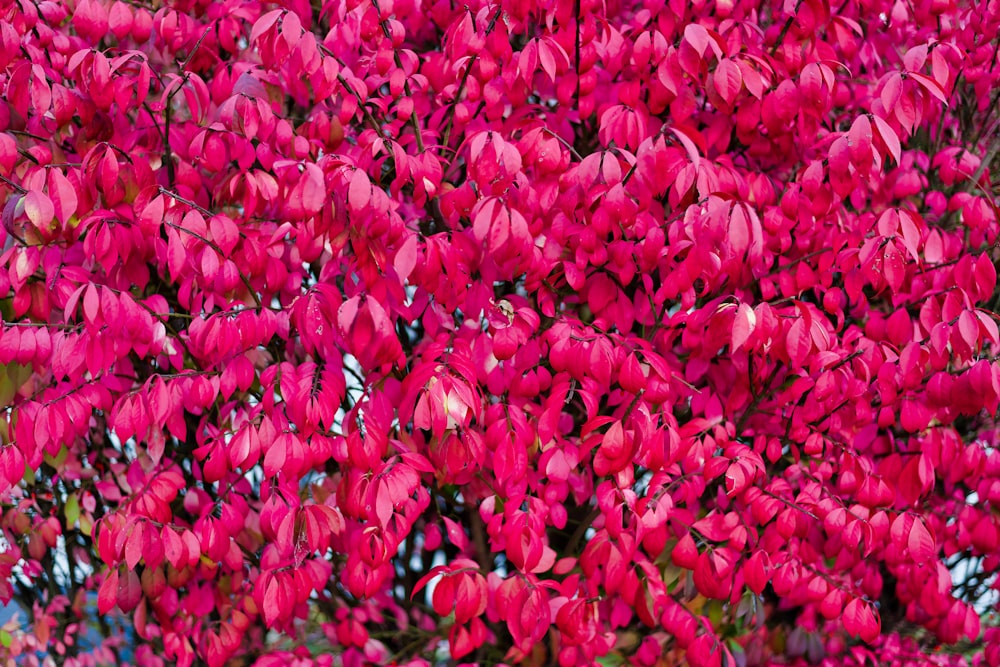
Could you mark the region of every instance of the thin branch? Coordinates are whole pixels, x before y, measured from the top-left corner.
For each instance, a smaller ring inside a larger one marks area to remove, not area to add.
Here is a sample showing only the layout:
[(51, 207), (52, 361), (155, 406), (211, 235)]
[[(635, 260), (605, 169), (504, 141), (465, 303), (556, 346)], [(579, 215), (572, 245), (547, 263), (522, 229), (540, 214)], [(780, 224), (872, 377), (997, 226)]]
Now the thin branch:
[[(477, 53), (470, 58), (453, 100), (450, 104), (449, 112), (445, 127), (441, 144), (446, 147), (449, 146), (450, 139), (453, 126), (455, 111), (464, 93), (467, 82), (478, 55)], [(498, 6), (496, 12), (490, 21), (484, 34), (484, 39), (490, 35), (502, 14), (502, 6)]]
[(574, 22), (575, 26), (574, 47), (574, 64), (576, 77), (575, 98), (577, 115), (579, 115), (580, 98), (581, 94), (580, 77), (581, 51), (581, 27), (580, 23), (581, 17), (581, 0), (575, 0), (574, 7)]
[(576, 150), (573, 146), (557, 133), (545, 126), (542, 130), (559, 141), (562, 145), (566, 147), (577, 160), (582, 162), (583, 158)]
[(587, 530), (591, 527), (592, 523), (600, 516), (601, 512), (600, 508), (595, 506), (591, 511), (577, 527), (567, 544), (565, 554), (574, 554), (585, 535)]
[(22, 194), (26, 194), (27, 190), (18, 184), (1, 175), (0, 176), (0, 181), (4, 182), (10, 187)]
[[(164, 220), (164, 224), (195, 237), (210, 247), (222, 257), (226, 256), (219, 246), (212, 241), (202, 235), (179, 224)], [(237, 271), (243, 283), (253, 300), (257, 310), (262, 309), (262, 304), (255, 290), (247, 277), (238, 266)], [(209, 216), (215, 215), (194, 203), (164, 188), (159, 188), (160, 193), (165, 194), (180, 202), (191, 206)]]
[[(409, 119), (413, 129), (415, 136), (417, 148), (421, 154), (425, 151), (425, 147), (423, 139), (421, 126), (417, 117), (415, 106), (411, 111)], [(392, 35), (387, 19), (380, 19), (380, 24), (384, 35), (392, 44)], [(407, 98), (413, 99), (412, 90), (408, 78), (404, 80), (404, 92)], [(403, 64), (398, 52), (393, 45), (393, 55), (396, 66), (401, 70), (403, 69)], [(372, 5), (381, 18), (381, 10), (377, 0), (371, 0)]]
[[(172, 191), (162, 187), (159, 187), (159, 192), (179, 202), (197, 210), (204, 215), (210, 217), (216, 215), (209, 210), (186, 198)], [(206, 240), (207, 244), (212, 242)]]
[(212, 29), (212, 25), (209, 25), (199, 38), (186, 58), (182, 61), (178, 62), (178, 67), (180, 71), (184, 71), (199, 49), (207, 36)]
[(782, 44), (794, 21), (795, 16), (800, 8), (803, 0), (798, 0), (792, 15), (788, 17), (779, 34), (770, 52), (770, 56), (774, 56)]

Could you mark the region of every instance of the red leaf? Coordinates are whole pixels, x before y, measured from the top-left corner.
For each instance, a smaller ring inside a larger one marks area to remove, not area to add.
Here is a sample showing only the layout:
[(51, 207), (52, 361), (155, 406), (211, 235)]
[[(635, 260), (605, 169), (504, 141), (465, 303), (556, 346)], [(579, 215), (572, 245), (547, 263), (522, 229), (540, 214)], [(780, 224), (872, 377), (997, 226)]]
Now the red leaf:
[(432, 580), (443, 572), (447, 570), (447, 566), (440, 565), (434, 567), (425, 575), (418, 580), (415, 585), (410, 597), (410, 600)]
[(881, 632), (881, 621), (868, 602), (858, 598), (854, 598), (849, 602), (844, 610), (844, 626), (848, 633), (858, 636), (863, 640), (869, 643), (875, 642)]
[(100, 185), (103, 192), (107, 195), (113, 191), (118, 179), (120, 171), (120, 167), (115, 153), (113, 149), (109, 147), (105, 151), (104, 155), (100, 162)]
[(72, 217), (78, 208), (78, 199), (75, 188), (59, 169), (48, 169), (48, 189), (56, 218), (65, 225)]
[(300, 181), (302, 205), (307, 215), (315, 215), (321, 211), (328, 195), (324, 183), (324, 176), (322, 171), (316, 164), (307, 162), (304, 166), (304, 171), (300, 176)]
[(910, 71), (907, 75), (930, 93), (941, 102), (947, 106), (947, 96), (944, 90), (937, 81), (925, 75)]
[(16, 141), (7, 133), (2, 133), (0, 136), (0, 175), (9, 175), (13, 169), (18, 157)]
[(902, 77), (900, 72), (892, 72), (885, 80), (880, 92), (880, 99), (887, 114), (892, 114), (899, 100), (902, 89)]
[(393, 265), (401, 281), (405, 282), (410, 276), (417, 264), (418, 254), (417, 255), (418, 241), (416, 234), (410, 234), (397, 250), (393, 260)]
[(786, 342), (789, 358), (795, 366), (802, 366), (810, 352), (812, 348), (812, 341), (810, 328), (803, 318), (800, 317), (794, 321), (788, 330)]
[(286, 10), (281, 9), (277, 9), (269, 12), (260, 17), (255, 23), (251, 31), (250, 38), (251, 43), (255, 42), (266, 32), (277, 23), (278, 20)]
[(360, 170), (355, 170), (352, 175), (347, 197), (348, 205), (351, 211), (355, 213), (361, 212), (368, 207), (372, 194), (372, 185), (366, 173)]
[[(987, 295), (992, 295), (997, 285), (997, 275), (996, 268), (991, 257), (988, 253), (984, 253), (979, 256), (975, 262), (975, 266), (974, 273), (976, 285), (982, 298), (986, 298)], [(992, 319), (984, 313), (977, 311), (977, 315), (983, 323), (989, 322), (994, 324)]]
[(907, 543), (911, 557), (918, 563), (924, 563), (929, 562), (935, 559), (937, 555), (937, 549), (933, 538), (921, 519), (917, 518), (913, 522), (908, 538)]
[(511, 227), (510, 220), (510, 213), (506, 207), (498, 207), (490, 224), (487, 246), (492, 252), (502, 251), (510, 238)]
[(181, 569), (186, 565), (187, 557), (187, 551), (182, 539), (175, 530), (168, 526), (164, 526), (161, 531), (161, 538), (164, 548), (164, 555), (167, 561), (177, 569)]
[(845, 593), (841, 590), (837, 588), (831, 588), (822, 601), (820, 605), (820, 611), (824, 618), (833, 619), (843, 614)]
[(392, 499), (387, 491), (383, 490), (385, 486), (381, 484), (374, 484), (371, 488), (375, 490), (375, 516), (383, 527), (387, 526), (394, 510)]
[(456, 587), (459, 577), (450, 574), (446, 574), (437, 582), (432, 595), (432, 605), (435, 612), (441, 616), (446, 616), (451, 613), (455, 605), (455, 601)]
[(467, 629), (465, 625), (454, 625), (449, 633), (450, 654), (453, 659), (458, 660), (467, 655), (484, 643), (487, 637), (486, 626), (480, 618), (472, 618)]
[(44, 193), (32, 190), (25, 195), (23, 200), (24, 204), (24, 211), (30, 222), (38, 228), (47, 230), (55, 215), (55, 209), (52, 200)]
[(694, 47), (698, 54), (704, 57), (706, 51), (709, 47), (711, 39), (705, 27), (697, 23), (690, 23), (685, 26), (684, 33), (685, 40)]
[(98, 612), (103, 615), (111, 612), (116, 607), (117, 603), (119, 574), (117, 567), (108, 572), (99, 589), (98, 594)]
[(770, 577), (769, 572), (770, 566), (769, 557), (765, 551), (758, 550), (750, 557), (744, 565), (742, 570), (744, 578), (751, 590), (758, 594), (761, 594), (769, 581)]
[(931, 415), (921, 401), (917, 400), (903, 401), (902, 408), (900, 414), (900, 424), (907, 432), (914, 433), (921, 431), (926, 428), (930, 421)]
[(748, 472), (741, 460), (728, 466), (725, 476), (725, 484), (726, 492), (729, 497), (733, 497), (743, 492), (747, 487), (753, 478)]
[(550, 47), (546, 40), (538, 40), (537, 44), (539, 61), (544, 71), (551, 81), (555, 83), (556, 77), (556, 63)]
[(871, 160), (872, 140), (872, 129), (870, 120), (866, 114), (862, 114), (855, 119), (848, 134), (848, 138), (853, 163), (863, 169), (867, 167)]
[(745, 303), (740, 303), (737, 310), (733, 323), (731, 342), (731, 350), (735, 351), (741, 348), (749, 338), (756, 326), (756, 315), (752, 307)]
[(131, 10), (125, 2), (114, 2), (111, 6), (108, 15), (109, 28), (118, 40), (122, 40), (132, 31), (133, 25), (133, 15)]
[(176, 281), (182, 276), (185, 265), (188, 260), (188, 254), (182, 240), (180, 232), (171, 228), (167, 233), (167, 266), (173, 279)]
[(477, 646), (472, 639), (468, 629), (464, 625), (458, 624), (454, 624), (449, 631), (449, 651), (452, 659), (459, 660), (473, 651)]
[(268, 572), (263, 575), (257, 584), (263, 592), (262, 610), (265, 623), (269, 627), (274, 625), (281, 616), (281, 609), (284, 595), (282, 584), (274, 574)]
[(594, 471), (600, 476), (616, 473), (624, 468), (630, 461), (634, 449), (631, 437), (627, 437), (624, 432), (621, 421), (615, 421), (604, 435), (594, 462)]
[(118, 580), (117, 601), (118, 607), (124, 612), (131, 612), (139, 603), (142, 597), (142, 588), (139, 576), (135, 570), (129, 568), (124, 575), (120, 575)]
[(718, 64), (713, 74), (713, 80), (716, 90), (722, 98), (727, 104), (732, 105), (743, 86), (743, 77), (739, 66), (732, 60), (728, 58), (723, 58)]
[(541, 588), (529, 589), (523, 606), (520, 611), (519, 625), (527, 632), (519, 647), (523, 650), (530, 649), (531, 645), (545, 635), (551, 623), (551, 619), (546, 590)]
[(674, 548), (671, 554), (671, 559), (674, 565), (690, 570), (694, 569), (698, 561), (698, 551), (694, 541), (690, 533), (685, 533)]
[(899, 138), (895, 131), (881, 118), (877, 116), (872, 116), (875, 132), (887, 151), (897, 165), (900, 165), (901, 151), (901, 147)]
[(232, 219), (224, 215), (216, 215), (209, 219), (208, 226), (211, 233), (212, 239), (219, 247), (222, 251), (223, 255), (228, 256), (236, 246), (239, 241), (239, 229)]
[(125, 543), (124, 551), (126, 564), (130, 570), (134, 570), (139, 561), (142, 559), (144, 542), (144, 532), (145, 522), (139, 521), (134, 526)]
[(287, 456), (287, 437), (283, 436), (278, 438), (268, 446), (263, 463), (264, 474), (268, 476), (273, 476), (279, 472), (284, 467)]
[(711, 633), (706, 633), (698, 636), (691, 644), (688, 648), (686, 654), (688, 664), (697, 665), (704, 667), (720, 667), (723, 663), (723, 649), (720, 647), (718, 639)]
[(643, 372), (635, 353), (631, 351), (626, 357), (619, 371), (619, 383), (625, 391), (636, 394), (646, 388), (647, 381), (646, 376)]
[(83, 307), (85, 322), (90, 326), (95, 326), (101, 323), (98, 320), (100, 305), (100, 300), (98, 292), (94, 284), (91, 284), (86, 287), (83, 300)]
[(467, 536), (461, 525), (446, 517), (441, 517), (445, 524), (448, 537), (452, 544), (456, 546), (462, 553), (470, 553), (470, 544)]

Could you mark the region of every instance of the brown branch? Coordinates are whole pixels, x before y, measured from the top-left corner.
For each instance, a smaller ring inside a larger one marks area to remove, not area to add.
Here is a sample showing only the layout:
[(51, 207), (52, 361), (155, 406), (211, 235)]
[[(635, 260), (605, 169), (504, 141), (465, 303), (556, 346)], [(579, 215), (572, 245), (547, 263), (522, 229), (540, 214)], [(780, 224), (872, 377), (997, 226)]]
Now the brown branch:
[(590, 512), (577, 527), (567, 543), (566, 554), (574, 554), (580, 543), (588, 530), (601, 513), (600, 507), (594, 507)]
[[(410, 115), (409, 119), (414, 131), (417, 147), (420, 153), (425, 152), (425, 147), (422, 135), (421, 127), (417, 118), (415, 106)], [(380, 19), (380, 25), (384, 35), (391, 43), (392, 39), (391, 31), (387, 19)], [(394, 45), (393, 46), (393, 55), (396, 66), (401, 70), (403, 69), (402, 61)], [(412, 99), (413, 95), (408, 78), (404, 82), (404, 90), (406, 97)], [(371, 0), (372, 5), (378, 14), (381, 18), (381, 10), (377, 0)]]
[(200, 48), (203, 42), (211, 30), (213, 25), (209, 25), (204, 31), (195, 44), (188, 56), (182, 61), (178, 61), (178, 67), (180, 71), (184, 71), (187, 66)]
[(22, 194), (26, 194), (27, 190), (18, 184), (1, 175), (0, 176), (0, 181), (4, 182), (10, 187)]
[[(184, 227), (176, 223), (164, 220), (164, 224), (193, 236), (207, 245), (220, 255), (220, 257), (225, 257), (225, 254), (217, 244), (200, 234)], [(262, 308), (262, 304), (256, 292), (252, 286), (248, 278), (239, 267), (236, 267), (242, 282), (250, 294), (258, 311)], [(159, 191), (173, 198), (178, 201), (189, 205), (210, 216), (215, 215), (194, 203), (160, 186)]]
[[(448, 118), (446, 122), (441, 145), (445, 147), (449, 146), (450, 138), (453, 127), (454, 116), (456, 107), (465, 91), (465, 88), (472, 69), (478, 57), (478, 53), (470, 58), (454, 98), (450, 104)], [(502, 14), (502, 7), (498, 6), (497, 10), (487, 27), (484, 35), (484, 39), (489, 36), (495, 27), (497, 22)]]

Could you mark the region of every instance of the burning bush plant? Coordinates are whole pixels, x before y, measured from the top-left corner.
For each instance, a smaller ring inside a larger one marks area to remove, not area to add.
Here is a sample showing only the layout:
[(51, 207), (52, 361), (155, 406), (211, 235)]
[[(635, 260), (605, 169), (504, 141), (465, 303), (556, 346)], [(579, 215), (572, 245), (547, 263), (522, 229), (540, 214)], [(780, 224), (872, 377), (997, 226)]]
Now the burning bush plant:
[(11, 618), (0, 631), (4, 664), (275, 666), (492, 664), (673, 666), (1000, 665), (995, 603), (1000, 554), (1000, 490), (996, 168), (1000, 139), (1000, 4), (928, 0), (795, 1), (455, 0), (152, 0), (0, 0), (0, 316), (0, 596)]

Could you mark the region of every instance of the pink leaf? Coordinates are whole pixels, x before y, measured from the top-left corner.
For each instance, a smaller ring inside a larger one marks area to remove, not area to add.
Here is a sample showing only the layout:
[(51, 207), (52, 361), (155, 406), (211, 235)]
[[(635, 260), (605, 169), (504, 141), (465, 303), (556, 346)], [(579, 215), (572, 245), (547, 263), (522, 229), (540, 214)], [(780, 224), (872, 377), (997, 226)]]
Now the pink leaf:
[(892, 114), (899, 100), (902, 89), (902, 75), (898, 72), (892, 72), (885, 80), (880, 92), (880, 99), (887, 114)]
[(94, 284), (90, 284), (85, 288), (83, 299), (83, 309), (85, 321), (89, 326), (93, 326), (99, 323), (98, 319), (100, 307), (100, 300), (98, 291)]
[(447, 529), (446, 531), (449, 539), (462, 553), (470, 553), (470, 544), (464, 530), (461, 525), (446, 517), (442, 517)]
[(720, 60), (713, 74), (713, 80), (717, 91), (722, 98), (727, 104), (732, 105), (743, 86), (743, 77), (739, 66), (732, 60), (728, 58)]
[(873, 116), (876, 134), (896, 164), (899, 165), (901, 154), (901, 145), (897, 134), (883, 119), (877, 116)]
[(684, 30), (684, 37), (687, 42), (693, 46), (700, 56), (704, 57), (705, 53), (709, 46), (711, 39), (706, 29), (701, 25), (697, 23), (689, 23)]
[(49, 169), (48, 174), (48, 186), (49, 194), (53, 204), (54, 214), (62, 224), (68, 223), (78, 208), (78, 199), (75, 188), (59, 169)]
[(854, 598), (845, 606), (843, 618), (845, 631), (853, 635), (860, 636), (862, 640), (871, 643), (877, 639), (881, 631), (881, 621), (872, 609), (870, 603), (858, 598)]
[(447, 566), (439, 565), (430, 569), (427, 574), (420, 578), (416, 583), (410, 597), (410, 600), (431, 581), (443, 572), (447, 570)]
[(872, 129), (870, 120), (866, 114), (862, 114), (855, 119), (848, 134), (848, 139), (853, 163), (857, 165), (866, 165), (870, 160), (872, 145)]
[(281, 9), (275, 9), (265, 14), (258, 19), (251, 30), (250, 39), (251, 43), (255, 42), (266, 32), (277, 23), (278, 19), (281, 17), (285, 10)]
[(795, 366), (802, 366), (812, 348), (812, 342), (810, 328), (803, 318), (797, 318), (789, 328), (786, 339), (786, 343), (789, 357)]
[(734, 352), (739, 349), (746, 343), (756, 326), (756, 315), (752, 307), (745, 303), (740, 303), (737, 310), (733, 323), (731, 347)]
[(47, 229), (55, 215), (55, 209), (52, 200), (43, 192), (31, 190), (24, 197), (24, 211), (29, 220), (39, 229)]
[(417, 254), (418, 241), (416, 234), (410, 234), (396, 252), (393, 263), (400, 280), (405, 282), (410, 276), (417, 264), (418, 255)]
[(913, 522), (907, 541), (907, 543), (911, 556), (915, 562), (922, 563), (931, 561), (937, 556), (937, 550), (933, 538), (921, 519), (917, 518)]
[(310, 215), (314, 215), (320, 212), (326, 200), (326, 189), (324, 183), (324, 176), (322, 171), (316, 164), (306, 162), (304, 172), (300, 175), (302, 192), (302, 202), (306, 213)]
[(118, 585), (119, 575), (117, 569), (112, 569), (105, 577), (98, 591), (98, 610), (100, 614), (108, 614), (117, 606)]
[(367, 174), (360, 170), (356, 170), (351, 178), (348, 194), (348, 204), (351, 211), (356, 213), (364, 210), (368, 205), (371, 199), (372, 190), (372, 186)]
[(947, 96), (944, 90), (937, 81), (925, 75), (915, 72), (908, 72), (908, 76), (915, 81), (943, 104), (947, 105)]

